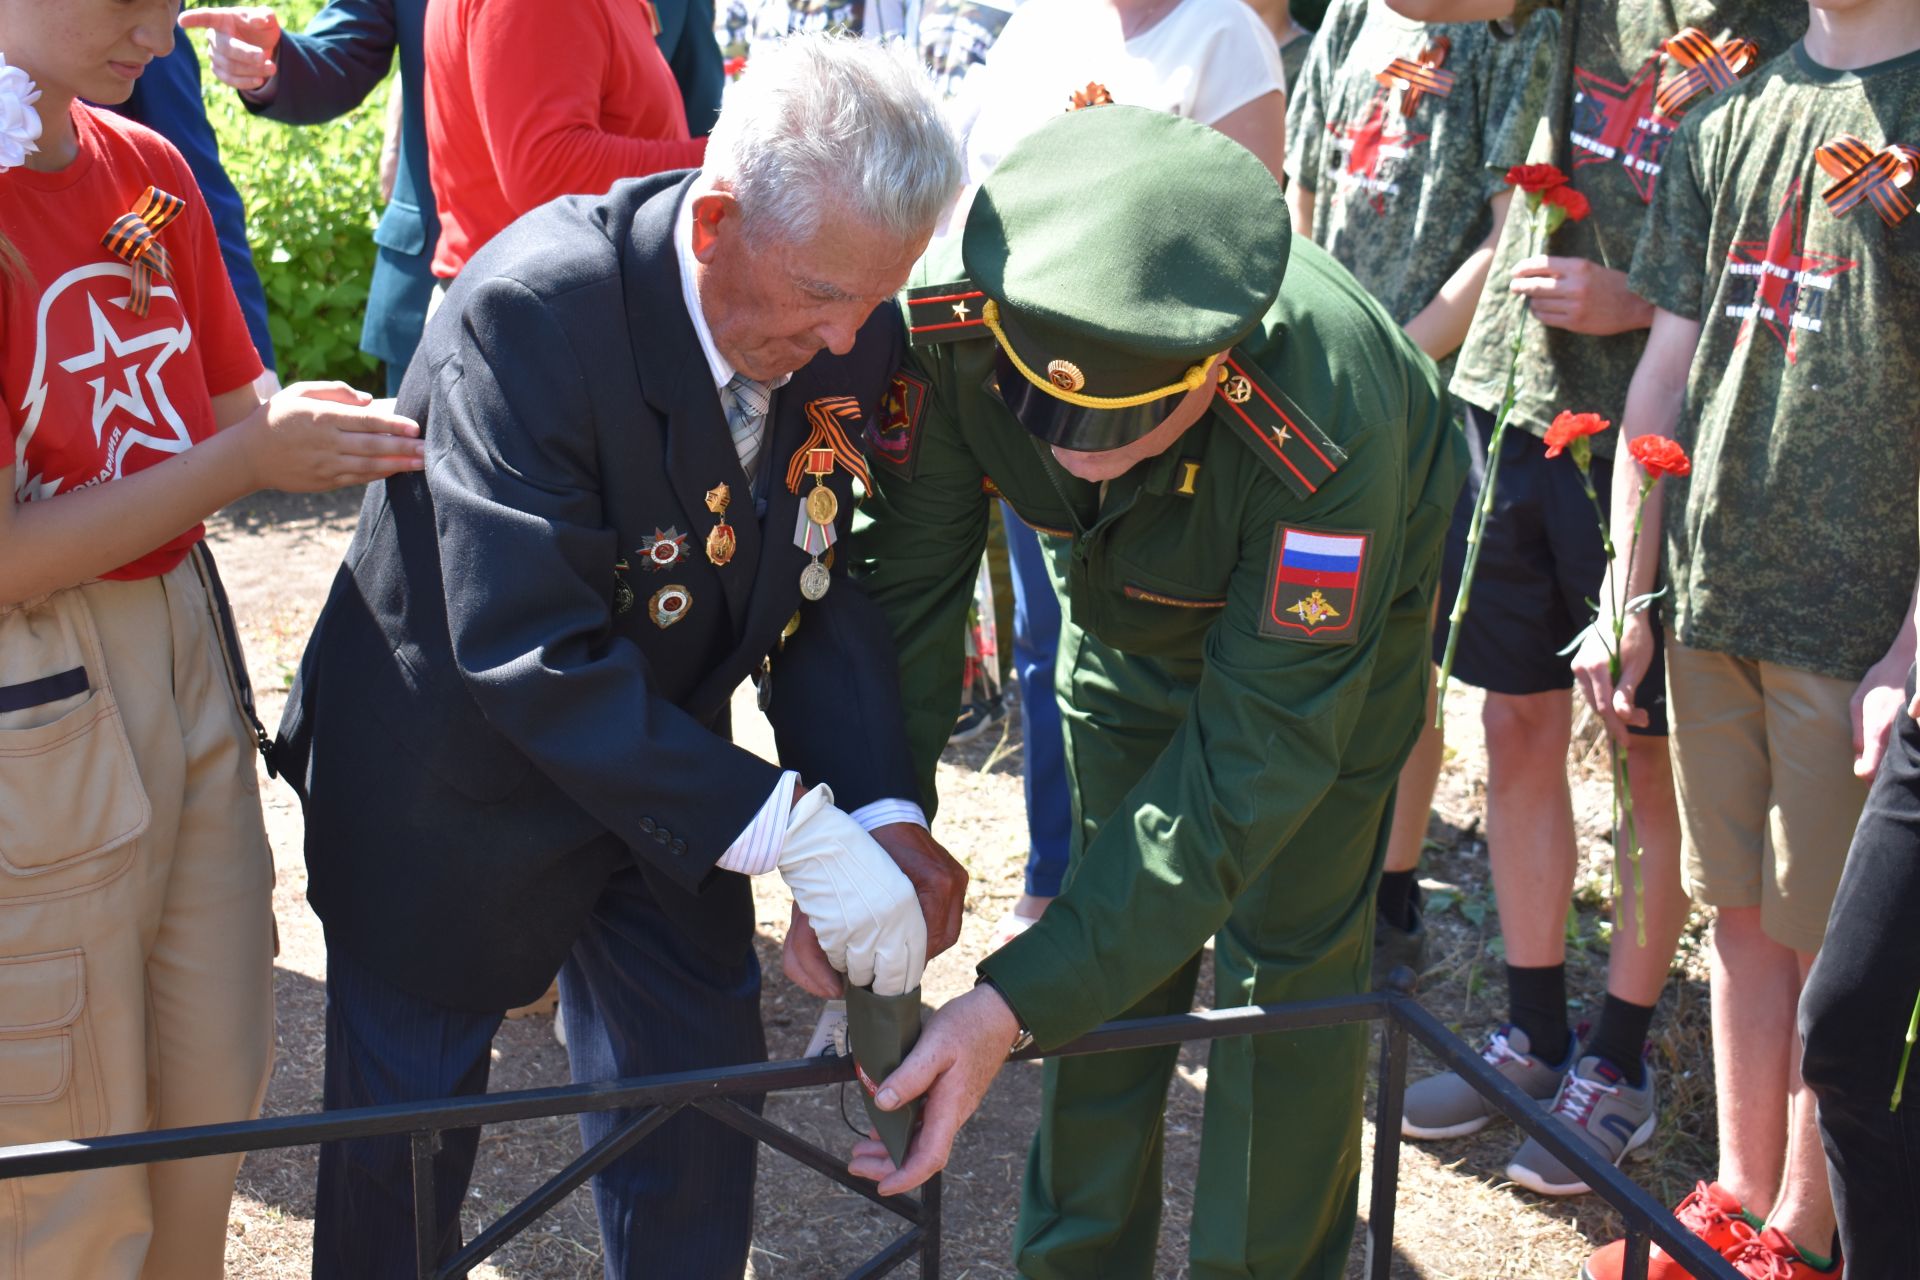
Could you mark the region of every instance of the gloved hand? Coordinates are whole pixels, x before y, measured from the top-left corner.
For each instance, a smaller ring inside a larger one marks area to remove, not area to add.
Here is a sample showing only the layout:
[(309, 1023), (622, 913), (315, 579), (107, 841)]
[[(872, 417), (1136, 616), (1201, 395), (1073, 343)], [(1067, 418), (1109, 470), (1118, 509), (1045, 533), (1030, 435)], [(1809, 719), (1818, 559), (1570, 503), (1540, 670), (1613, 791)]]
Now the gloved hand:
[(821, 947), (834, 967), (846, 973), (850, 984), (885, 996), (900, 995), (919, 985), (926, 960), (927, 930), (913, 885), (875, 841), (851, 817), (833, 806), (831, 790), (822, 784), (802, 796), (792, 808), (778, 869), (794, 895), (796, 904), (812, 923)]

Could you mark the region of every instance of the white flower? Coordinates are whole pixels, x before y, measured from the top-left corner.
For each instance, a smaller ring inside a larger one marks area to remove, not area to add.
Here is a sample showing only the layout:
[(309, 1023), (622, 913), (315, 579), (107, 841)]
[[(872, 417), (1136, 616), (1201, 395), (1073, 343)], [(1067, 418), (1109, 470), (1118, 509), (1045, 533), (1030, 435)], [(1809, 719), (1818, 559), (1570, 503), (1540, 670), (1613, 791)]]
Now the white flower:
[(6, 64), (4, 55), (0, 55), (0, 173), (24, 163), (25, 157), (38, 151), (37, 140), (41, 135), (42, 123), (34, 105), (42, 95), (29, 76), (20, 68)]

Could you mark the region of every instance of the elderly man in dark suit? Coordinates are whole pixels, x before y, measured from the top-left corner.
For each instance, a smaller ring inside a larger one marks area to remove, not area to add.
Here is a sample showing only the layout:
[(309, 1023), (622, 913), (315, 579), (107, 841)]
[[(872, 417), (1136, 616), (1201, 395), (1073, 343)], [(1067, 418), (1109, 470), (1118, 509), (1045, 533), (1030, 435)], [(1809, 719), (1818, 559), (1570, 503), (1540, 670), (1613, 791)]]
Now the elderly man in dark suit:
[[(540, 993), (558, 968), (574, 1076), (587, 1081), (763, 1059), (749, 875), (778, 869), (795, 894), (796, 926), (787, 964), (814, 990), (845, 977), (884, 996), (913, 989), (925, 960), (957, 937), (965, 874), (928, 835), (917, 807), (887, 626), (832, 554), (851, 517), (861, 427), (880, 407), (902, 353), (893, 298), (960, 182), (959, 157), (923, 73), (895, 51), (815, 37), (757, 61), (717, 126), (704, 170), (621, 182), (602, 197), (564, 197), (522, 218), (472, 259), (430, 324), (398, 401), (429, 441), (426, 473), (370, 489), (355, 539), (311, 640), (281, 728), (280, 764), (306, 797), (309, 899), (325, 924), (329, 951), (326, 1103), (336, 1108), (481, 1092), (501, 1011)], [(609, 1277), (740, 1275), (752, 1216), (753, 1143), (691, 1113), (674, 1119), (594, 1180)], [(315, 1275), (362, 1279), (413, 1274), (408, 1150), (395, 1138), (323, 1148), (317, 1206)], [(451, 1134), (437, 1160), (439, 1256), (453, 1253), (476, 1138)], [(729, 693), (752, 674), (773, 724), (782, 764), (764, 763), (728, 741)], [(622, 1122), (604, 1114), (582, 1119), (589, 1144)]]

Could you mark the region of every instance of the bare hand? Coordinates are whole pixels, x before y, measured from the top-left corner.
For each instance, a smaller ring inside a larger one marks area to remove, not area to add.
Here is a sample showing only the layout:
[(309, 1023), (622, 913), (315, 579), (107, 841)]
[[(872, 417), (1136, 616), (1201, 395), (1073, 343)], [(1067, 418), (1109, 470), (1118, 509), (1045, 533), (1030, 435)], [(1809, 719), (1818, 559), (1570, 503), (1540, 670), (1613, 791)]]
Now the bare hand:
[(1628, 289), (1626, 274), (1582, 258), (1539, 255), (1525, 259), (1515, 266), (1509, 288), (1526, 299), (1533, 313), (1542, 323), (1575, 333), (1602, 336), (1650, 327), (1654, 307)]
[[(1850, 699), (1852, 741), (1855, 754), (1854, 773), (1859, 779), (1870, 780), (1875, 776), (1905, 698), (1905, 683), (1908, 661), (1895, 662), (1883, 661), (1871, 668)], [(1916, 694), (1915, 705), (1920, 707), (1920, 694)]]
[(287, 388), (232, 428), (246, 433), (246, 449), (254, 488), (270, 488), (296, 492), (317, 492), (424, 468), (424, 445), (415, 421), (370, 407), (373, 398), (342, 383), (302, 382)]
[(783, 970), (788, 979), (807, 992), (822, 999), (838, 999), (844, 994), (844, 977), (832, 966), (819, 942), (811, 923), (796, 904), (793, 909), (783, 948)]
[(210, 66), (215, 77), (236, 90), (253, 91), (262, 88), (277, 72), (276, 57), (282, 30), (274, 9), (262, 6), (216, 7), (188, 9), (177, 19), (182, 27), (207, 29), (212, 33), (210, 47)]
[(1643, 610), (1628, 616), (1621, 639), (1620, 672), (1617, 682), (1611, 673), (1610, 660), (1602, 630), (1611, 635), (1611, 619), (1603, 615), (1589, 631), (1573, 661), (1574, 677), (1590, 708), (1600, 717), (1617, 748), (1628, 746), (1628, 728), (1645, 728), (1649, 723), (1648, 712), (1634, 705), (1635, 695), (1651, 664), (1655, 645), (1650, 622)]
[(928, 936), (927, 953), (929, 960), (952, 946), (960, 935), (969, 873), (919, 824), (902, 822), (878, 827), (869, 833), (913, 884), (926, 924)]
[(855, 1144), (848, 1168), (854, 1175), (876, 1180), (883, 1196), (910, 1192), (946, 1166), (957, 1131), (975, 1111), (1004, 1062), (1020, 1027), (1014, 1014), (993, 986), (981, 985), (938, 1009), (927, 1022), (917, 1043), (904, 1062), (882, 1082), (875, 1099), (882, 1110), (893, 1110), (924, 1094), (927, 1104), (903, 1165), (897, 1168), (877, 1138)]

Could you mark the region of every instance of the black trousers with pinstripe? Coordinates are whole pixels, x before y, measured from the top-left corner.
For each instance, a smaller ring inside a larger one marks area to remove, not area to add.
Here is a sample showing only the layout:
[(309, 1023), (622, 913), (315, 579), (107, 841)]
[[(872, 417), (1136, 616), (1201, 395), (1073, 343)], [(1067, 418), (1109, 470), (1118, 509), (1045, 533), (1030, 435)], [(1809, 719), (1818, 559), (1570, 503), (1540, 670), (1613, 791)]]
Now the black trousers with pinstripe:
[[(749, 881), (738, 875), (717, 875), (704, 893), (692, 894), (637, 866), (620, 872), (604, 891), (559, 975), (573, 1079), (596, 1081), (764, 1060), (765, 1050), (759, 1014), (760, 971), (752, 946), (754, 916)], [(701, 1114), (679, 1114), (592, 1181), (608, 1280), (736, 1278), (744, 1273), (751, 1226), (756, 1144)], [(339, 950), (329, 954), (325, 1102), (329, 1109), (410, 1102), (485, 1092), (492, 1038), (504, 1013), (455, 1010), (411, 994)], [(317, 1195), (313, 1273), (317, 1280), (409, 1280), (415, 1275), (410, 1143), (401, 1135), (322, 1146)], [(458, 1250), (462, 1237), (459, 1211), (467, 1192), (479, 1134), (468, 1130), (446, 1134), (436, 1162), (437, 1224), (442, 1262)], [(582, 1140), (589, 1145), (618, 1126), (625, 1112), (583, 1115)]]

